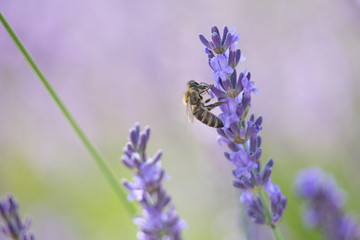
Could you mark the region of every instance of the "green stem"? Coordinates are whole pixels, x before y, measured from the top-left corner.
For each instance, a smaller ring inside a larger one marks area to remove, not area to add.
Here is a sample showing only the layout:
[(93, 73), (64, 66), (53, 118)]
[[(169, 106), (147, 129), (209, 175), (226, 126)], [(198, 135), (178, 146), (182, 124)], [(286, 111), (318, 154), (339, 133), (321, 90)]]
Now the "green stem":
[(259, 190), (259, 195), (265, 211), (266, 223), (268, 225), (272, 228), (274, 237), (277, 240), (282, 240), (282, 236), (280, 231), (278, 227), (276, 225), (272, 224), (272, 217), (271, 210), (269, 202), (269, 198), (268, 195), (263, 187)]
[(133, 217), (136, 211), (132, 204), (126, 200), (126, 195), (123, 190), (120, 186), (115, 176), (112, 172), (96, 149), (92, 144), (70, 113), (60, 99), (45, 77), (35, 63), (10, 26), (0, 11), (0, 20), (11, 37), (19, 49), (22, 54), (36, 74), (47, 90), (69, 122), (88, 150), (109, 183), (115, 191), (120, 200), (127, 210), (131, 217)]
[(273, 233), (276, 240), (282, 240), (282, 237), (279, 227), (275, 225), (272, 229), (273, 229)]

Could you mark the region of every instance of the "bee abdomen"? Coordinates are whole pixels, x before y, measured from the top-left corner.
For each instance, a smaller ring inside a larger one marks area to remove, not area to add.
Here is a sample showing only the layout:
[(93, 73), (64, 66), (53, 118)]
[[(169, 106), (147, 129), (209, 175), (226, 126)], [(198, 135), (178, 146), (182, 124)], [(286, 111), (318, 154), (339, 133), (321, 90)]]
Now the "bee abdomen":
[(224, 126), (222, 120), (218, 117), (210, 112), (206, 109), (199, 107), (194, 107), (193, 112), (194, 117), (196, 118), (203, 123), (211, 127), (218, 128), (220, 128)]

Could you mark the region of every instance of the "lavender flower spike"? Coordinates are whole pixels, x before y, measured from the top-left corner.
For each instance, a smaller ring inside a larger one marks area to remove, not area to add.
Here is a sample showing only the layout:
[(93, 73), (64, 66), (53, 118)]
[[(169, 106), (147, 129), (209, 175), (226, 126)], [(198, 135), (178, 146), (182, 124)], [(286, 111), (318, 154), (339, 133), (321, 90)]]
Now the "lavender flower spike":
[(350, 216), (343, 213), (343, 208), (345, 200), (343, 191), (339, 189), (332, 175), (326, 174), (318, 167), (311, 167), (304, 169), (299, 172), (295, 181), (295, 191), (297, 195), (305, 200), (305, 210), (303, 217), (304, 224), (309, 227), (319, 227), (323, 234), (325, 239), (332, 240), (344, 239), (345, 240), (360, 240), (360, 225)]
[(25, 224), (22, 222), (18, 212), (18, 205), (14, 198), (10, 195), (0, 200), (0, 219), (2, 219), (4, 225), (0, 224), (0, 238), (3, 234), (7, 239), (22, 240), (35, 240), (35, 238), (32, 234), (28, 232), (30, 225), (30, 220), (28, 219), (25, 220)]
[(122, 180), (124, 185), (129, 192), (128, 199), (130, 201), (135, 199), (142, 208), (143, 215), (134, 217), (134, 222), (139, 228), (137, 236), (137, 240), (182, 240), (181, 232), (186, 226), (185, 222), (179, 218), (171, 201), (171, 197), (167, 194), (162, 185), (162, 181), (165, 176), (165, 171), (161, 167), (161, 162), (160, 160), (162, 153), (160, 149), (152, 158), (148, 158), (145, 151), (150, 135), (150, 128), (146, 127), (144, 132), (140, 132), (140, 125), (136, 123), (134, 128), (130, 129), (129, 137), (130, 142), (125, 145), (122, 161), (127, 168), (134, 169), (134, 177), (133, 182)]
[[(209, 64), (213, 72), (213, 79), (215, 83), (211, 89), (211, 93), (221, 102), (220, 108), (222, 112), (219, 116), (224, 123), (224, 127), (217, 130), (219, 135), (218, 140), (218, 144), (226, 143), (230, 151), (223, 154), (231, 163), (235, 165), (233, 172), (235, 179), (232, 184), (243, 191), (240, 200), (243, 205), (248, 216), (256, 223), (270, 225), (274, 230), (274, 235), (279, 231), (274, 229), (282, 216), (286, 207), (287, 201), (286, 197), (281, 192), (280, 187), (272, 183), (271, 178), (272, 169), (274, 165), (274, 160), (270, 159), (265, 165), (264, 169), (261, 169), (262, 140), (259, 134), (262, 129), (261, 125), (263, 121), (262, 116), (256, 117), (252, 113), (248, 118), (248, 113), (251, 107), (251, 100), (252, 94), (257, 94), (258, 90), (251, 79), (251, 74), (246, 69), (237, 76), (236, 67), (240, 60), (241, 56), (241, 50), (237, 49), (239, 36), (233, 27), (230, 31), (225, 26), (221, 37), (220, 32), (217, 27), (213, 27), (211, 37), (212, 41), (208, 41), (203, 35), (200, 35), (200, 40), (205, 46), (205, 52), (207, 55)], [(270, 204), (266, 203), (267, 199), (270, 199)]]

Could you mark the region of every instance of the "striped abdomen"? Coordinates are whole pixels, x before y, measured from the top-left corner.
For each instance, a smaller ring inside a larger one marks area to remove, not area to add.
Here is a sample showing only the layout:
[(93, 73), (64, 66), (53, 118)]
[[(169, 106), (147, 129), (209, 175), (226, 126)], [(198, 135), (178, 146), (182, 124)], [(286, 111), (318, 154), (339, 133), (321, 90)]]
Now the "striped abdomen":
[(218, 117), (206, 109), (201, 106), (194, 106), (193, 111), (193, 116), (203, 123), (211, 127), (218, 128), (224, 127), (222, 120)]

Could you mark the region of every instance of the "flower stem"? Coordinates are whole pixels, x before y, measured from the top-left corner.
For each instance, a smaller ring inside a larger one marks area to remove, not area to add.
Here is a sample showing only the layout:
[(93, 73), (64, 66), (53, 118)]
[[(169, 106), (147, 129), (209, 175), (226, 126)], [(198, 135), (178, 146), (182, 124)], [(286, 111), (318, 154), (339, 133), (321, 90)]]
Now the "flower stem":
[(266, 224), (270, 226), (272, 228), (274, 237), (277, 240), (282, 240), (282, 236), (280, 231), (278, 227), (272, 223), (272, 219), (271, 210), (269, 202), (269, 198), (263, 186), (259, 192), (260, 199), (263, 205), (265, 211), (266, 219)]
[(279, 227), (275, 225), (272, 229), (273, 229), (273, 234), (276, 240), (282, 240), (282, 237)]
[(112, 172), (96, 149), (92, 144), (85, 134), (81, 129), (79, 125), (71, 115), (56, 93), (40, 70), (37, 66), (34, 61), (12, 29), (0, 11), (0, 20), (3, 25), (12, 39), (31, 67), (45, 87), (62, 112), (84, 144), (97, 164), (103, 174), (116, 193), (125, 208), (132, 218), (135, 213), (135, 209), (133, 205), (126, 200), (126, 195), (120, 185), (115, 176)]

